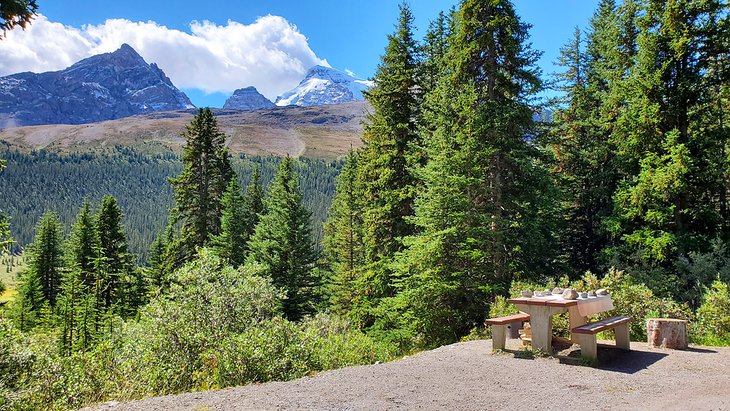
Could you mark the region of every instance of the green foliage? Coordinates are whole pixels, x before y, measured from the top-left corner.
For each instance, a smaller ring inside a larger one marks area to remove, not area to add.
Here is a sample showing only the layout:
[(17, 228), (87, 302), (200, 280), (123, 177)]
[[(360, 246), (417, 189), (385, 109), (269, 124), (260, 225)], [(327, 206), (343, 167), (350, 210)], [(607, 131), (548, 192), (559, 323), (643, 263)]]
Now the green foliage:
[(293, 379), (333, 367), (371, 363), (390, 359), (394, 354), (391, 347), (373, 340), (336, 318), (321, 315), (299, 323), (288, 322), (279, 315), (280, 299), (284, 294), (273, 286), (270, 279), (256, 275), (261, 266), (230, 267), (208, 250), (203, 248), (197, 259), (187, 264), (173, 276), (169, 293), (154, 300), (143, 310), (139, 321), (124, 324), (112, 340), (108, 340), (87, 351), (77, 351), (64, 358), (56, 351), (54, 337), (39, 335), (29, 336), (21, 333), (5, 320), (0, 319), (0, 407), (12, 409), (69, 409), (113, 399), (119, 400), (268, 381), (272, 379)]
[(217, 252), (224, 260), (228, 261), (235, 266), (239, 266), (244, 263), (247, 252), (246, 246), (248, 241), (249, 225), (248, 214), (244, 208), (244, 199), (236, 178), (231, 180), (222, 199), (221, 234), (215, 237), (212, 243)]
[(18, 293), (15, 299), (11, 304), (9, 309), (8, 316), (13, 319), (18, 329), (22, 331), (28, 331), (42, 324), (44, 312), (48, 311), (43, 309), (48, 307), (48, 303), (43, 294), (43, 290), (40, 279), (36, 273), (32, 271), (28, 271), (19, 276), (19, 280)]
[(63, 266), (62, 256), (63, 257), (62, 243), (63, 239), (63, 230), (57, 214), (53, 212), (46, 212), (41, 218), (36, 227), (36, 235), (34, 241), (30, 246), (28, 252), (28, 271), (39, 280), (41, 285), (44, 299), (53, 307), (55, 304), (59, 290), (61, 279), (61, 269)]
[[(11, 245), (11, 251), (18, 253), (33, 240), (34, 227), (44, 210), (56, 210), (65, 226), (72, 225), (85, 197), (92, 204), (99, 204), (106, 194), (114, 196), (124, 213), (122, 222), (126, 230), (130, 253), (138, 257), (140, 263), (148, 262), (150, 246), (160, 232), (164, 232), (169, 220), (169, 209), (173, 205), (172, 190), (166, 178), (180, 174), (182, 166), (179, 157), (172, 153), (163, 155), (144, 155), (126, 148), (112, 147), (107, 152), (63, 155), (44, 151), (25, 153), (0, 151), (0, 156), (7, 159), (9, 167), (1, 171), (0, 186), (0, 206), (12, 219), (12, 236), (17, 242)], [(334, 191), (334, 183), (342, 162), (301, 159), (297, 164), (305, 207), (313, 213), (311, 224), (313, 241), (318, 244), (322, 237), (322, 223), (325, 219)], [(236, 156), (231, 161), (242, 187), (248, 186), (257, 167), (260, 171), (259, 191), (272, 181), (280, 160), (276, 157)]]
[(286, 157), (282, 161), (274, 181), (269, 190), (266, 206), (267, 213), (262, 215), (253, 235), (248, 244), (249, 251), (248, 262), (261, 264), (264, 275), (271, 277), (274, 285), (283, 289), (287, 295), (283, 303), (283, 311), (286, 317), (292, 320), (297, 320), (314, 311), (315, 299), (318, 292), (317, 279), (312, 276), (316, 254), (311, 241), (310, 212), (304, 208), (291, 157)]
[(362, 273), (365, 260), (362, 229), (362, 213), (357, 176), (358, 155), (351, 150), (336, 184), (336, 193), (329, 211), (328, 218), (324, 225), (323, 257), (325, 265), (331, 270), (330, 289), (331, 301), (335, 311), (339, 314), (348, 316), (356, 324), (363, 326), (367, 323), (365, 319), (367, 312), (363, 312), (362, 305), (365, 292), (362, 287), (368, 285), (363, 283)]
[(427, 347), (457, 340), (484, 320), (489, 299), (498, 290), (506, 290), (515, 274), (524, 270), (541, 271), (549, 261), (541, 257), (551, 253), (549, 210), (551, 206), (549, 179), (539, 160), (540, 152), (524, 137), (536, 133), (528, 100), (541, 86), (534, 64), (539, 54), (529, 48), (527, 26), (518, 19), (510, 2), (494, 2), (464, 1), (455, 17), (455, 28), (443, 61), (446, 66), (435, 88), (425, 99), (425, 120), (429, 125), (423, 138), (428, 162), (419, 174), (425, 185), (423, 192), (416, 200), (416, 215), (413, 221), (422, 233), (405, 241), (408, 247), (398, 262), (401, 294), (409, 311), (406, 321)]
[[(6, 216), (3, 214), (0, 208), (0, 254), (4, 254), (7, 253), (10, 245), (13, 242), (10, 236), (10, 226)], [(0, 175), (2, 175), (2, 172), (5, 167), (5, 161), (0, 158)], [(4, 191), (0, 191), (1, 192), (5, 195)]]
[(89, 203), (85, 200), (78, 215), (75, 223), (72, 227), (65, 247), (68, 254), (68, 265), (77, 268), (81, 273), (84, 284), (91, 287), (96, 282), (95, 267), (99, 254), (99, 238), (96, 229), (97, 222), (92, 214)]
[(220, 234), (222, 208), (221, 201), (227, 186), (234, 175), (225, 144), (225, 135), (219, 130), (217, 122), (210, 109), (200, 109), (182, 135), (186, 140), (182, 158), (184, 168), (181, 174), (169, 180), (174, 192), (175, 204), (171, 214), (172, 222), (180, 224), (180, 236), (172, 243), (168, 245), (167, 266), (174, 269), (195, 256), (196, 249), (205, 245), (215, 236)]
[(36, 0), (3, 0), (0, 4), (0, 30), (2, 33), (0, 36), (0, 41), (2, 40), (6, 33), (16, 27), (26, 28), (26, 27), (36, 15), (38, 7)]
[(707, 291), (703, 297), (702, 305), (698, 308), (697, 313), (696, 325), (691, 328), (693, 340), (698, 343), (706, 345), (715, 345), (730, 346), (730, 293), (728, 283), (720, 280), (715, 280)]

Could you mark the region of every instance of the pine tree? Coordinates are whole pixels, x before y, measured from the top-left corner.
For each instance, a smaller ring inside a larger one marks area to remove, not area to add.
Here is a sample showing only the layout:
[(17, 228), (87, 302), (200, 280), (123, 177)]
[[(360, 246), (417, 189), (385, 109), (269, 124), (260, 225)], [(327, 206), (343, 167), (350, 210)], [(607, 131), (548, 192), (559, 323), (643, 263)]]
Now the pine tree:
[(64, 276), (57, 304), (57, 320), (60, 333), (59, 346), (61, 352), (67, 356), (76, 351), (89, 349), (96, 340), (99, 320), (97, 301), (92, 292), (83, 284), (81, 271), (71, 270)]
[(43, 306), (48, 304), (44, 297), (40, 279), (34, 272), (28, 271), (19, 276), (20, 281), (17, 290), (18, 294), (12, 304), (10, 311), (10, 315), (14, 320), (18, 328), (22, 331), (28, 331), (34, 328), (42, 322), (43, 318)]
[(99, 243), (99, 254), (103, 259), (105, 276), (102, 287), (104, 291), (100, 297), (106, 311), (118, 300), (118, 296), (124, 286), (121, 280), (127, 276), (132, 269), (131, 257), (128, 251), (127, 241), (122, 222), (123, 215), (121, 210), (113, 196), (105, 195), (102, 201), (97, 218), (96, 233)]
[(534, 272), (548, 269), (552, 251), (550, 215), (553, 201), (543, 195), (550, 192), (550, 180), (538, 161), (540, 152), (527, 136), (534, 136), (533, 110), (527, 103), (541, 87), (535, 63), (539, 54), (530, 49), (528, 41), (528, 26), (520, 21), (510, 1), (465, 0), (455, 18), (455, 31), (449, 40), (445, 74), (440, 77), (436, 89), (425, 98), (431, 109), (428, 120), (433, 134), (424, 136), (428, 162), (421, 174), (425, 184), (424, 192), (416, 201), (416, 224), (422, 233), (408, 240), (409, 248), (399, 260), (403, 291), (400, 297), (406, 307), (403, 320), (428, 345), (454, 341), (483, 320), (489, 299), (497, 292), (505, 292), (515, 274), (528, 270)]
[[(244, 237), (247, 242), (253, 233), (261, 215), (265, 212), (264, 198), (261, 180), (260, 169), (258, 165), (253, 170), (250, 182), (246, 189), (244, 197), (243, 209), (245, 214), (244, 218), (246, 223), (245, 228), (246, 229)], [(247, 248), (245, 252), (249, 252)]]
[(418, 66), (419, 80), (418, 82), (423, 89), (422, 94), (427, 94), (434, 90), (445, 66), (444, 58), (448, 49), (448, 41), (453, 31), (453, 21), (452, 16), (456, 13), (452, 9), (449, 14), (440, 12), (436, 20), (432, 21), (424, 37), (423, 43), (420, 47), (420, 56), (422, 60)]
[(51, 307), (54, 307), (59, 290), (61, 279), (61, 270), (63, 266), (63, 257), (62, 244), (63, 240), (62, 227), (57, 214), (54, 212), (45, 212), (36, 227), (36, 236), (28, 251), (28, 271), (38, 278), (40, 282), (43, 294), (44, 300), (48, 302)]
[(222, 199), (221, 234), (215, 237), (212, 243), (218, 255), (223, 259), (234, 266), (240, 266), (245, 262), (246, 252), (246, 246), (248, 239), (248, 216), (245, 211), (244, 206), (244, 199), (241, 193), (241, 189), (236, 178), (232, 178)]
[(335, 196), (329, 210), (328, 217), (324, 227), (323, 256), (325, 260), (325, 264), (331, 272), (331, 285), (332, 303), (338, 313), (348, 315), (354, 322), (360, 326), (364, 325), (367, 312), (369, 307), (359, 307), (361, 297), (368, 293), (363, 289), (362, 268), (364, 264), (364, 247), (362, 241), (362, 207), (360, 201), (361, 194), (357, 177), (358, 157), (354, 150), (350, 150), (344, 166), (337, 180)]
[(636, 21), (638, 29), (636, 61), (625, 84), (627, 103), (619, 118), (615, 133), (619, 154), (631, 178), (621, 185), (615, 195), (616, 217), (612, 226), (613, 234), (623, 242), (617, 249), (621, 257), (634, 265), (648, 265), (664, 274), (646, 276), (646, 270), (632, 270), (662, 295), (693, 287), (697, 278), (678, 278), (674, 263), (693, 252), (705, 253), (710, 251), (714, 240), (722, 236), (723, 218), (719, 200), (726, 191), (726, 160), (721, 154), (728, 143), (726, 133), (719, 128), (708, 107), (718, 101), (713, 91), (710, 66), (715, 55), (728, 65), (727, 50), (718, 54), (716, 47), (727, 34), (719, 25), (719, 18), (727, 9), (720, 1), (667, 0), (663, 1), (648, 1)]
[(407, 3), (400, 5), (400, 14), (395, 33), (388, 37), (389, 41), (374, 78), (375, 86), (366, 93), (366, 100), (372, 105), (372, 113), (367, 116), (363, 136), (364, 147), (360, 150), (357, 169), (362, 203), (362, 237), (371, 293), (359, 296), (364, 305), (377, 306), (379, 299), (393, 295), (389, 263), (394, 255), (402, 249), (401, 238), (414, 233), (414, 227), (408, 218), (414, 215), (413, 204), (419, 185), (412, 171), (422, 160), (417, 129), (418, 114), (417, 95), (420, 89), (417, 83), (417, 45), (413, 35), (413, 17)]
[(225, 145), (225, 136), (219, 129), (215, 118), (210, 109), (200, 109), (182, 136), (188, 141), (183, 151), (184, 170), (180, 175), (169, 180), (174, 190), (175, 206), (172, 212), (173, 223), (180, 223), (180, 237), (174, 242), (168, 245), (167, 259), (169, 268), (174, 269), (194, 257), (197, 248), (206, 245), (216, 235), (220, 234), (220, 228), (222, 209), (221, 200), (230, 180), (233, 176), (233, 172)]
[(312, 273), (316, 256), (311, 240), (310, 225), (310, 213), (303, 206), (296, 175), (293, 168), (293, 160), (287, 156), (282, 160), (273, 183), (270, 188), (266, 205), (267, 213), (262, 216), (248, 245), (250, 251), (247, 261), (262, 264), (265, 274), (271, 277), (274, 285), (281, 288), (286, 294), (286, 298), (283, 302), (283, 313), (291, 320), (297, 320), (312, 312), (316, 302), (317, 288), (318, 284)]
[(94, 266), (98, 253), (99, 244), (96, 229), (96, 222), (91, 212), (90, 204), (85, 200), (73, 226), (67, 242), (67, 249), (69, 265), (77, 268), (81, 273), (82, 282), (87, 286), (91, 286), (96, 281), (94, 270)]
[(634, 178), (621, 186), (615, 196), (618, 218), (613, 227), (615, 235), (623, 240), (625, 254), (637, 250), (642, 257), (668, 268), (677, 255), (685, 255), (691, 251), (708, 251), (712, 240), (720, 235), (723, 222), (716, 201), (725, 189), (721, 153), (728, 140), (711, 122), (705, 123), (702, 113), (708, 102), (713, 101), (712, 87), (707, 87), (708, 64), (713, 60), (707, 56), (722, 35), (715, 17), (724, 9), (720, 1), (669, 0), (648, 2), (638, 22), (638, 51), (631, 75), (626, 84), (628, 104), (620, 116), (616, 134), (620, 154)]

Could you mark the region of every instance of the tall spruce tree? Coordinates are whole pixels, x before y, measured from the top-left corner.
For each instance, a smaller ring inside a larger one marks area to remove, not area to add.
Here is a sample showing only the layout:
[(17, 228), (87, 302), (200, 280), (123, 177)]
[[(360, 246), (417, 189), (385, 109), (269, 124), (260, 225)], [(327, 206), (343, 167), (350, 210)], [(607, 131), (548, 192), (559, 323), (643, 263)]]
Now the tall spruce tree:
[(515, 274), (529, 270), (533, 272), (547, 270), (553, 254), (549, 218), (553, 200), (542, 195), (549, 191), (550, 182), (545, 169), (539, 165), (534, 136), (533, 109), (527, 104), (541, 86), (535, 62), (540, 54), (530, 49), (527, 24), (520, 22), (510, 1), (465, 0), (455, 17), (455, 31), (450, 39), (445, 61), (447, 66), (434, 91), (426, 97), (426, 103), (432, 107), (429, 119), (433, 133), (424, 137), (428, 163), (420, 174), (425, 184), (424, 192), (416, 201), (415, 222), (422, 233), (408, 240), (409, 247), (400, 260), (403, 292), (400, 297), (406, 309), (404, 320), (426, 346), (454, 341), (482, 322), (490, 299), (497, 291), (505, 292)]
[(367, 315), (371, 307), (361, 307), (361, 297), (367, 295), (368, 284), (364, 284), (361, 274), (365, 259), (362, 238), (362, 214), (361, 193), (358, 183), (357, 175), (358, 171), (358, 156), (354, 150), (350, 150), (345, 163), (336, 183), (336, 194), (330, 207), (327, 220), (324, 226), (323, 255), (325, 262), (331, 273), (330, 286), (331, 299), (336, 311), (343, 315), (347, 315), (357, 326), (364, 326)]
[(257, 165), (253, 171), (250, 182), (246, 189), (243, 201), (244, 219), (246, 223), (244, 236), (247, 242), (253, 233), (257, 224), (258, 224), (260, 217), (265, 211), (264, 197), (261, 179), (260, 167)]
[(44, 298), (51, 307), (55, 306), (57, 296), (59, 292), (61, 280), (61, 273), (63, 266), (63, 254), (62, 245), (63, 241), (62, 226), (58, 216), (55, 212), (45, 212), (36, 227), (36, 235), (33, 242), (29, 247), (28, 264), (28, 270), (30, 274), (37, 277), (40, 283)]
[(232, 178), (222, 199), (221, 234), (215, 237), (213, 244), (218, 255), (227, 262), (235, 266), (240, 266), (245, 262), (246, 252), (246, 247), (248, 240), (248, 224), (246, 211), (244, 208), (244, 199), (241, 193), (241, 188), (236, 178)]
[[(627, 104), (619, 119), (615, 134), (621, 157), (633, 175), (616, 193), (616, 220), (613, 228), (614, 234), (624, 242), (620, 249), (625, 256), (637, 255), (642, 264), (648, 263), (664, 270), (664, 278), (641, 278), (662, 293), (671, 293), (693, 287), (695, 278), (677, 278), (673, 265), (677, 258), (692, 252), (709, 252), (714, 239), (722, 236), (722, 214), (718, 206), (718, 200), (726, 189), (724, 159), (719, 155), (727, 143), (726, 136), (704, 114), (717, 99), (708, 83), (709, 67), (717, 50), (715, 46), (725, 34), (718, 27), (718, 16), (726, 12), (726, 6), (720, 1), (706, 0), (652, 0), (646, 2), (644, 9), (637, 21), (638, 29), (636, 62), (626, 83)], [(726, 67), (728, 62), (726, 50), (724, 59)]]
[(98, 257), (99, 247), (98, 236), (96, 230), (96, 222), (88, 202), (85, 200), (75, 222), (72, 228), (67, 241), (67, 249), (69, 265), (79, 270), (81, 276), (81, 280), (86, 286), (91, 287), (96, 282), (95, 266), (95, 262)]
[(282, 159), (274, 181), (270, 187), (266, 204), (267, 213), (262, 216), (248, 245), (250, 251), (247, 261), (263, 264), (265, 274), (272, 278), (274, 285), (281, 288), (286, 294), (283, 304), (283, 312), (290, 320), (297, 320), (314, 311), (318, 289), (317, 279), (312, 275), (316, 256), (311, 239), (310, 224), (310, 212), (304, 208), (294, 167), (294, 161), (288, 156)]
[(118, 302), (118, 298), (124, 285), (122, 280), (128, 277), (132, 269), (132, 260), (128, 251), (127, 240), (122, 221), (122, 212), (114, 196), (106, 195), (103, 199), (98, 214), (96, 228), (96, 233), (99, 243), (99, 253), (102, 260), (96, 262), (98, 267), (103, 266), (101, 271), (105, 273), (103, 281), (101, 300), (105, 309), (110, 309), (114, 303)]
[(62, 284), (56, 308), (58, 325), (60, 333), (59, 346), (61, 353), (67, 356), (76, 351), (89, 349), (96, 340), (98, 333), (99, 316), (97, 310), (97, 301), (94, 295), (83, 282), (83, 274), (77, 269), (73, 269), (65, 273)]
[[(603, 30), (615, 31), (616, 14), (612, 0), (604, 0), (592, 20), (588, 43), (593, 52), (586, 51), (581, 31), (576, 27), (572, 41), (561, 49), (558, 63), (566, 70), (556, 76), (559, 91), (563, 93), (560, 106), (554, 114), (556, 140), (553, 147), (556, 160), (555, 174), (561, 182), (563, 193), (563, 215), (565, 228), (562, 232), (561, 241), (563, 259), (574, 274), (580, 274), (586, 271), (598, 272), (602, 250), (610, 243), (610, 238), (603, 225), (613, 210), (613, 194), (617, 186), (619, 177), (614, 160), (615, 149), (610, 140), (613, 123), (603, 123), (601, 110), (609, 92), (608, 84), (598, 67), (603, 67), (610, 56), (599, 55), (596, 51), (606, 48), (614, 52), (616, 47), (615, 36), (608, 36)], [(614, 41), (610, 46), (595, 44), (595, 42)]]
[(172, 222), (180, 225), (180, 237), (168, 244), (167, 261), (166, 267), (174, 269), (195, 256), (196, 248), (206, 245), (212, 238), (220, 233), (222, 208), (221, 201), (229, 182), (234, 175), (225, 144), (225, 135), (218, 127), (217, 122), (210, 109), (200, 109), (183, 134), (187, 142), (183, 150), (184, 169), (179, 176), (169, 179), (174, 191), (175, 205), (172, 211)]
[(376, 306), (379, 299), (393, 295), (394, 290), (391, 283), (391, 271), (389, 264), (396, 252), (402, 250), (401, 238), (414, 233), (414, 225), (407, 219), (414, 215), (413, 206), (418, 184), (412, 170), (422, 158), (418, 142), (417, 124), (418, 118), (417, 94), (420, 89), (417, 84), (417, 45), (413, 35), (413, 17), (407, 3), (400, 5), (400, 13), (395, 32), (388, 37), (388, 45), (379, 65), (374, 79), (375, 85), (364, 95), (374, 111), (367, 116), (363, 136), (364, 147), (360, 150), (357, 169), (362, 203), (362, 238), (370, 292), (358, 297), (365, 305)]
[(44, 299), (43, 291), (40, 280), (36, 273), (31, 271), (26, 271), (19, 276), (20, 282), (17, 289), (16, 299), (12, 302), (9, 313), (18, 328), (22, 331), (29, 331), (42, 323), (43, 319), (44, 306), (48, 307), (48, 302)]

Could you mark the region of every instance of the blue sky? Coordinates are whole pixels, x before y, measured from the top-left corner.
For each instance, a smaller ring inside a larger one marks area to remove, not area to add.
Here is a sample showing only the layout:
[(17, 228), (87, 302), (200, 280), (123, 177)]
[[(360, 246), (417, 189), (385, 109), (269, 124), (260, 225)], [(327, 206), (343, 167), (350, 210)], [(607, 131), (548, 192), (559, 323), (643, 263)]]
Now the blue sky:
[[(386, 43), (386, 35), (392, 32), (398, 13), (399, 0), (372, 0), (365, 2), (325, 0), (194, 1), (182, 0), (135, 0), (115, 1), (81, 0), (59, 1), (39, 0), (39, 10), (49, 22), (80, 29), (85, 25), (98, 28), (110, 19), (122, 19), (132, 22), (154, 22), (156, 26), (187, 33), (191, 33), (191, 21), (207, 21), (232, 43), (239, 32), (223, 32), (222, 28), (233, 21), (245, 26), (255, 23), (259, 17), (268, 15), (281, 16), (303, 36), (297, 43), (303, 54), (297, 60), (303, 65), (309, 65), (321, 58), (337, 69), (350, 70), (363, 79), (373, 75)], [(570, 37), (575, 26), (585, 28), (599, 0), (515, 0), (515, 7), (523, 20), (534, 25), (531, 34), (535, 48), (545, 53), (540, 64), (546, 74), (556, 70), (551, 64), (556, 60), (558, 50)], [(95, 51), (112, 51), (114, 40), (130, 42), (150, 63), (157, 56), (159, 65), (191, 98), (196, 105), (219, 107), (231, 91), (235, 78), (223, 84), (196, 84), (196, 77), (185, 77), (185, 68), (171, 67), (159, 50), (141, 37), (156, 35), (148, 28), (136, 25), (144, 34), (129, 35), (128, 41), (118, 31), (131, 32), (135, 30), (120, 29), (114, 34), (99, 34), (87, 50), (71, 53), (66, 60), (53, 62), (49, 54), (37, 56), (34, 64), (26, 68), (20, 63), (14, 66), (0, 67), (0, 76), (5, 71), (23, 68), (34, 71), (41, 71), (44, 63), (48, 63), (48, 70), (59, 68), (77, 55), (82, 57)], [(261, 66), (241, 71), (242, 82), (251, 83), (266, 90), (267, 97), (273, 98), (280, 89), (271, 83), (281, 79), (281, 87), (289, 87), (301, 73), (301, 69), (287, 77), (263, 78), (266, 67)], [(425, 31), (429, 21), (436, 17), (439, 11), (447, 9), (458, 2), (453, 0), (412, 0), (410, 4), (414, 14), (419, 35)], [(204, 66), (196, 76), (206, 77)], [(213, 57), (202, 57), (200, 66)], [(257, 70), (249, 78), (245, 73)], [(183, 46), (176, 53), (186, 53)], [(160, 32), (159, 36), (166, 36), (165, 31), (155, 30)], [(179, 41), (170, 40), (172, 44), (183, 44)], [(211, 76), (222, 76), (213, 70)], [(269, 25), (282, 28), (278, 23)], [(196, 55), (191, 51), (190, 59)]]

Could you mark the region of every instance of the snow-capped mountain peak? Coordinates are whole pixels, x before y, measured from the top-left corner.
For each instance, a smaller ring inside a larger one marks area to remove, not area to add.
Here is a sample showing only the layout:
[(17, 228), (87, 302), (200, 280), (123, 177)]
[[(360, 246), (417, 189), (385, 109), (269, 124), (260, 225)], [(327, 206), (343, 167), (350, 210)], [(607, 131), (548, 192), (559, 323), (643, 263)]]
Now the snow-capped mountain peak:
[(362, 92), (372, 87), (372, 82), (356, 78), (333, 68), (316, 65), (309, 69), (304, 78), (297, 87), (279, 96), (276, 101), (276, 105), (281, 106), (295, 105), (300, 106), (311, 106), (333, 104), (354, 101), (359, 101), (364, 99)]

